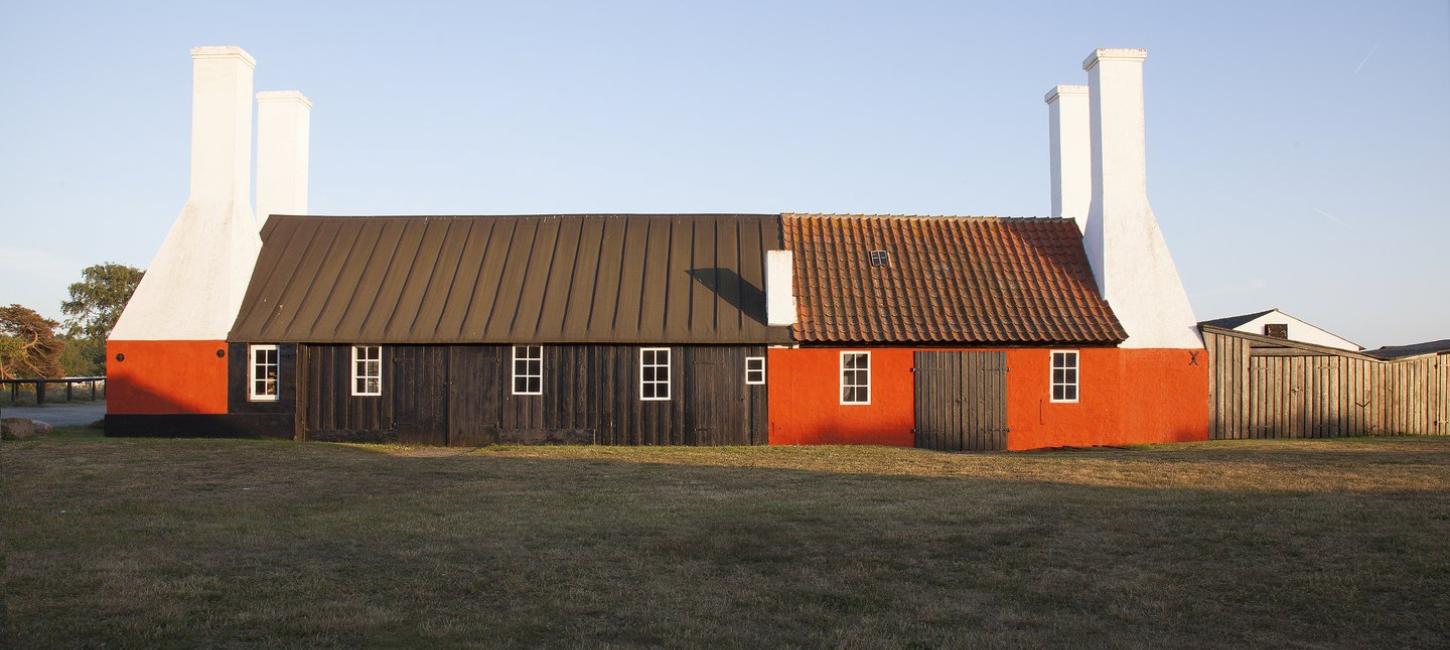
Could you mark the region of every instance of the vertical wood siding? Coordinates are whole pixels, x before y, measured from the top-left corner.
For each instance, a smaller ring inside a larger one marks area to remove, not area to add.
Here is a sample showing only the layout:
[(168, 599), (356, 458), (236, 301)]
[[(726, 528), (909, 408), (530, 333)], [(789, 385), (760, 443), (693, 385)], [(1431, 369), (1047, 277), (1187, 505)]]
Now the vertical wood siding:
[(1355, 353), (1341, 353), (1325, 348), (1206, 329), (1204, 336), (1210, 362), (1210, 437), (1217, 439), (1328, 437), (1372, 435), (1450, 435), (1450, 354), (1430, 355), (1386, 362)]
[(950, 451), (1005, 450), (1007, 434), (1006, 401), (1006, 354), (998, 352), (915, 352), (914, 360), (916, 447)]
[(306, 395), (302, 415), (305, 437), (316, 440), (363, 440), (435, 445), (556, 442), (626, 445), (725, 445), (767, 443), (767, 410), (765, 385), (745, 385), (745, 357), (766, 355), (764, 346), (671, 346), (671, 400), (642, 401), (638, 392), (639, 346), (543, 345), (543, 395), (512, 395), (510, 346), (487, 345), (384, 346), (382, 397), (355, 397), (350, 394), (350, 347), (341, 345), (304, 345)]

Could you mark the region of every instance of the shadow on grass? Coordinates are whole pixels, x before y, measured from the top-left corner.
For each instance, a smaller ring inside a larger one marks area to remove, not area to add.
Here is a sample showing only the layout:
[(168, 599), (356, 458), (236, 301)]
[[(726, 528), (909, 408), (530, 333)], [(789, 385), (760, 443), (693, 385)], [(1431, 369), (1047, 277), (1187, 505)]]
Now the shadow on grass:
[[(1433, 645), (1448, 638), (1442, 607), (1450, 588), (1444, 524), (1450, 517), (1445, 489), (1418, 492), (1264, 491), (1253, 486), (1289, 482), (1301, 469), (1263, 451), (1248, 475), (1209, 482), (1222, 468), (1136, 462), (1142, 452), (959, 455), (884, 448), (490, 448), (450, 457), (399, 456), (388, 448), (246, 440), (109, 439), (66, 430), (49, 439), (7, 446), (0, 458), (9, 494), (0, 507), (13, 646), (246, 644), (315, 645), (390, 644), (820, 646), (930, 645)], [(1379, 478), (1393, 482), (1448, 471), (1393, 467)], [(1078, 484), (1069, 471), (1084, 472), (1103, 484)]]

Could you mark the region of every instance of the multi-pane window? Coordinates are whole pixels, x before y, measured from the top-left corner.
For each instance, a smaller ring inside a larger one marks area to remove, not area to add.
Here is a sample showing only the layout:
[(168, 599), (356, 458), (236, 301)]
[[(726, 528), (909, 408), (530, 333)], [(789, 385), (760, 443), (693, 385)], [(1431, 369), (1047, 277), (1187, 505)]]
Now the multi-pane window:
[(841, 404), (870, 404), (870, 352), (842, 352), (840, 357), (841, 371)]
[(279, 364), (278, 347), (274, 345), (249, 345), (250, 369), (249, 396), (250, 401), (274, 401), (278, 399)]
[(671, 396), (670, 382), (671, 366), (671, 350), (667, 348), (641, 348), (640, 353), (640, 394), (641, 400), (651, 401), (658, 400), (669, 400)]
[(1075, 351), (1054, 351), (1050, 354), (1052, 358), (1051, 371), (1051, 402), (1077, 402), (1079, 391), (1078, 377), (1079, 365), (1079, 354)]
[(382, 346), (352, 346), (352, 396), (378, 396), (382, 394)]
[(869, 261), (871, 266), (876, 267), (890, 267), (890, 257), (888, 251), (884, 250), (871, 250), (869, 253)]
[(532, 345), (512, 346), (512, 394), (517, 395), (542, 395), (542, 346)]
[(765, 372), (765, 357), (746, 357), (745, 383), (749, 385), (756, 385), (765, 384), (766, 377)]

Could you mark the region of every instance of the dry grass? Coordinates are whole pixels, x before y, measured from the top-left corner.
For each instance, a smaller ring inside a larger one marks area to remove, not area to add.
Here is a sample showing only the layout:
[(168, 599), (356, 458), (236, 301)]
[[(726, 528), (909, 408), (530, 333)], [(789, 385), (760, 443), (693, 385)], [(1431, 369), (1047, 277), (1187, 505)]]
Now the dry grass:
[(92, 645), (383, 645), (1040, 646), (1446, 646), (1450, 633), (1450, 439), (1415, 439), (1218, 443), (1112, 450), (960, 455), (878, 448), (501, 448), (472, 451), (241, 441), (107, 439), (67, 431), (52, 438), (0, 446), (7, 641), (25, 647)]

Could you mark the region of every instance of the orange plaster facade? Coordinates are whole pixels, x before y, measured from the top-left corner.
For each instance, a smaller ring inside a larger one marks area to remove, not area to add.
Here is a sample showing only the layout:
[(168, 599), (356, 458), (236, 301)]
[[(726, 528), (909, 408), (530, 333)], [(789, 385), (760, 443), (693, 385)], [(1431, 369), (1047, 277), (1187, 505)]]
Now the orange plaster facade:
[(107, 413), (112, 414), (221, 414), (227, 413), (227, 360), (224, 355), (227, 345), (225, 341), (113, 341), (107, 341)]
[[(1063, 348), (1080, 352), (1080, 394), (1078, 403), (1050, 402), (1050, 348), (1007, 348), (1009, 450), (1070, 446), (1091, 446), (1207, 440), (1208, 421), (1207, 354), (1201, 350), (1096, 348)], [(914, 384), (912, 372), (914, 348), (773, 348), (768, 351), (770, 444), (870, 444), (908, 446), (914, 445)], [(841, 350), (870, 350), (872, 367), (872, 395), (870, 405), (841, 405), (839, 391)]]

